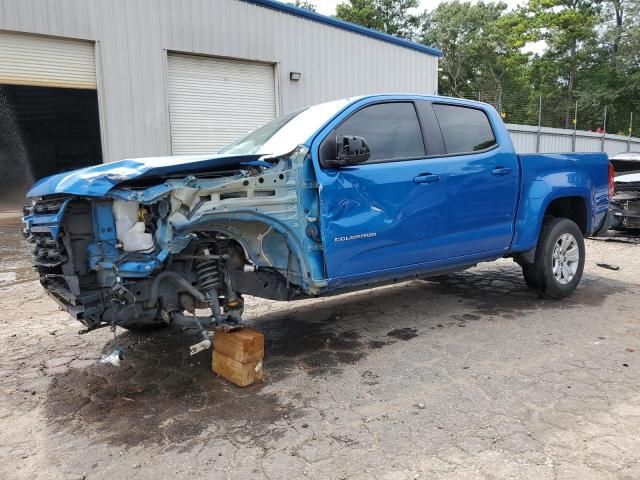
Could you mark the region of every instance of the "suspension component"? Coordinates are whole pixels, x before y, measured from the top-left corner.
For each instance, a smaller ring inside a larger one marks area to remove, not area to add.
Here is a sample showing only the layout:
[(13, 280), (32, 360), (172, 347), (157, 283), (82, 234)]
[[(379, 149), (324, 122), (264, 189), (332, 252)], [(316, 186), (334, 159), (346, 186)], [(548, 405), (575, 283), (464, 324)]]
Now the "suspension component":
[[(229, 331), (243, 326), (241, 316), (243, 309), (242, 298), (236, 295), (231, 286), (225, 270), (225, 260), (227, 256), (223, 255), (219, 243), (213, 241), (200, 244), (195, 253), (195, 269), (198, 279), (198, 287), (204, 295), (212, 313), (216, 328)], [(225, 313), (223, 316), (218, 293), (223, 286), (226, 294)]]
[(212, 243), (199, 246), (196, 252), (196, 256), (198, 259), (195, 263), (196, 272), (198, 277), (199, 285), (200, 290), (206, 293), (210, 290), (219, 288), (220, 274), (220, 260), (218, 255), (215, 255), (216, 244)]
[(207, 302), (211, 309), (212, 315), (216, 323), (223, 321), (219, 300), (218, 291), (220, 284), (220, 277), (221, 263), (218, 255), (215, 255), (217, 247), (216, 243), (207, 243), (199, 246), (196, 252), (195, 268), (198, 279), (198, 286), (200, 290), (205, 296)]

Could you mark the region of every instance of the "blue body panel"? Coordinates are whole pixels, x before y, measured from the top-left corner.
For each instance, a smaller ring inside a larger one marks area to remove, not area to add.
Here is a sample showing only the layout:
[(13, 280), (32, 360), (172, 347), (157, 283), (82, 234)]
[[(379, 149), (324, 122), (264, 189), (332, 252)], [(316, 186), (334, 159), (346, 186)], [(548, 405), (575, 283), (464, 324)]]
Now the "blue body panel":
[(58, 239), (60, 233), (63, 216), (66, 205), (69, 203), (70, 199), (66, 199), (62, 204), (62, 206), (56, 213), (50, 214), (34, 214), (23, 217), (23, 222), (25, 226), (25, 231), (32, 233), (49, 233), (53, 239)]
[(603, 153), (568, 153), (564, 154), (532, 154), (518, 155), (522, 168), (522, 188), (519, 201), (519, 209), (515, 226), (515, 236), (510, 249), (515, 252), (525, 251), (535, 246), (543, 219), (544, 213), (553, 200), (566, 197), (579, 197), (583, 199), (587, 208), (587, 234), (593, 233), (602, 225), (609, 207), (608, 188), (608, 162), (607, 155)]
[(427, 186), (413, 182), (413, 178), (428, 170), (440, 173), (446, 168), (443, 162), (422, 159), (408, 161), (355, 166), (341, 169), (319, 175), (321, 186), (321, 222), (326, 255), (327, 274), (333, 278), (439, 260), (448, 257), (448, 246), (441, 240), (445, 234), (447, 198), (445, 181)]
[(83, 196), (100, 197), (105, 195), (119, 183), (130, 180), (147, 177), (177, 174), (183, 172), (190, 174), (213, 169), (233, 168), (242, 165), (252, 164), (258, 159), (260, 155), (251, 155), (247, 156), (218, 154), (206, 156), (187, 156), (157, 157), (123, 160), (98, 165), (58, 174), (42, 179), (35, 183), (27, 195), (28, 198), (59, 194), (67, 194)]
[[(608, 162), (605, 154), (526, 155), (521, 158), (516, 155), (508, 132), (497, 112), (488, 105), (464, 100), (405, 95), (386, 95), (360, 99), (348, 107), (324, 127), (312, 141), (311, 150), (320, 189), (322, 229), (329, 290), (333, 290), (368, 283), (446, 270), (525, 251), (535, 246), (546, 208), (555, 198), (573, 196), (585, 197), (590, 220), (589, 231), (602, 224), (607, 208)], [(481, 108), (490, 120), (498, 146), (486, 151), (471, 154), (428, 157), (406, 161), (357, 165), (338, 169), (322, 169), (319, 160), (320, 143), (350, 114), (366, 105), (383, 100), (426, 100)], [(413, 178), (422, 173), (436, 174), (440, 180), (428, 185), (414, 183)], [(548, 191), (540, 193), (540, 184), (546, 185)]]
[[(484, 252), (507, 251), (512, 241), (519, 189), (518, 174), (519, 170), (518, 159), (514, 156), (510, 139), (501, 137), (499, 147), (485, 153), (452, 157), (448, 157), (446, 235), (442, 240), (447, 243), (449, 250), (449, 257), (472, 255)], [(498, 168), (508, 169), (509, 173), (497, 176), (491, 172)]]

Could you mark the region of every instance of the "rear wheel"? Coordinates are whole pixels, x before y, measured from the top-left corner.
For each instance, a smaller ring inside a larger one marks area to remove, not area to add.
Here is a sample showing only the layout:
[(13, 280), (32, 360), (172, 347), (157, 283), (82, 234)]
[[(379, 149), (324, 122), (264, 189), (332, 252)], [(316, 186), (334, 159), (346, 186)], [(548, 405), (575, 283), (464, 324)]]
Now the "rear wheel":
[(562, 298), (571, 294), (579, 283), (583, 272), (585, 257), (584, 239), (580, 228), (571, 220), (564, 218), (553, 218), (544, 222), (539, 236), (534, 263), (523, 267), (523, 273), (528, 286), (537, 290), (544, 296), (550, 298)]

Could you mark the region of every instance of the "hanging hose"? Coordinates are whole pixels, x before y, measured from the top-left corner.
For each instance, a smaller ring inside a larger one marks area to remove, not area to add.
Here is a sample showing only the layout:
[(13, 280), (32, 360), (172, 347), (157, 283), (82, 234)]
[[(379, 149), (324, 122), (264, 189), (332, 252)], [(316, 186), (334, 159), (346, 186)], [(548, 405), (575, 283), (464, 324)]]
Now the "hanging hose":
[(158, 291), (162, 281), (169, 280), (190, 293), (199, 301), (205, 302), (206, 300), (201, 292), (195, 288), (181, 275), (176, 272), (165, 271), (155, 277), (151, 285), (149, 296), (149, 300), (146, 305), (148, 309), (156, 306), (158, 301)]

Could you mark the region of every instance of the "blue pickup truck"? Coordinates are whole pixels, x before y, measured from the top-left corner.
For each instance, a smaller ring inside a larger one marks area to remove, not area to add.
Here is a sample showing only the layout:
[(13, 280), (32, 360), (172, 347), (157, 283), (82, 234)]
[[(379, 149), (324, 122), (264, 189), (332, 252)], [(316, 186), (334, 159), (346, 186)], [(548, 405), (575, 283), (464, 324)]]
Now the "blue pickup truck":
[[(558, 298), (571, 294), (581, 279), (585, 258), (584, 237), (604, 228), (614, 178), (605, 153), (517, 155), (501, 118), (491, 105), (439, 96), (377, 95), (339, 100), (306, 108), (277, 118), (214, 155), (135, 159), (103, 164), (46, 178), (33, 185), (24, 215), (25, 233), (34, 247), (34, 262), (45, 290), (88, 330), (111, 325), (137, 330), (192, 319), (203, 328), (232, 329), (242, 325), (243, 294), (278, 300), (333, 294), (408, 279), (440, 275), (507, 256), (521, 265), (527, 285), (545, 297)], [(204, 308), (208, 314), (196, 316), (195, 310)]]

